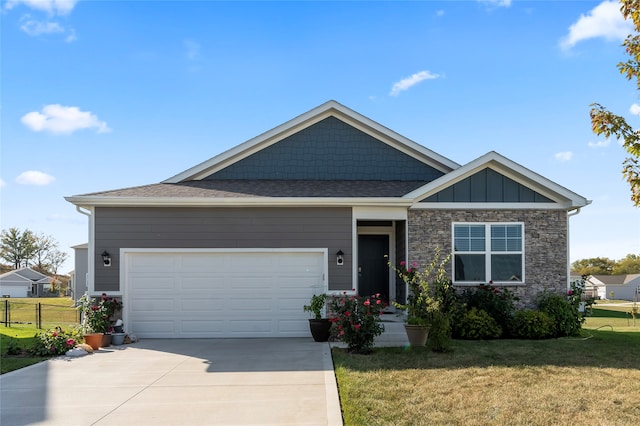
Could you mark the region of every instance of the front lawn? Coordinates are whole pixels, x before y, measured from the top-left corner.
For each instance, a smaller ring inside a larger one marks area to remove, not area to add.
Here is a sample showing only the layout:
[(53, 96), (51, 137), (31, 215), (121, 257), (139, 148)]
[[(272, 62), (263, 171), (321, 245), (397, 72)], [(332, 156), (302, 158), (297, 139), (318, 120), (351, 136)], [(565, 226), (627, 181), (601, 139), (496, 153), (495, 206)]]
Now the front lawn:
[(15, 324), (11, 327), (6, 327), (0, 324), (0, 375), (29, 365), (48, 359), (44, 357), (35, 357), (30, 355), (28, 351), (34, 344), (36, 340), (35, 336), (43, 330), (36, 329), (34, 325)]
[(453, 352), (442, 354), (422, 349), (386, 348), (377, 350), (371, 355), (351, 355), (340, 349), (332, 349), (345, 425), (550, 425), (598, 424), (603, 425), (637, 425), (640, 415), (640, 320), (636, 328), (628, 326), (623, 312), (611, 313), (599, 312), (597, 316), (588, 319), (580, 338), (565, 338), (535, 341), (523, 340), (455, 341)]

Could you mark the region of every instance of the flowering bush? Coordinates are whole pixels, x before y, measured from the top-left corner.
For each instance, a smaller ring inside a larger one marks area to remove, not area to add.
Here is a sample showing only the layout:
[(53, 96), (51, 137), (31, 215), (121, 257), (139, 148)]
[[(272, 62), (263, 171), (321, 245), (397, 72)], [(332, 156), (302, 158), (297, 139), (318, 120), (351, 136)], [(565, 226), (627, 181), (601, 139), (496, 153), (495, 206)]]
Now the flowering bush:
[(450, 313), (455, 305), (455, 294), (445, 266), (450, 261), (450, 255), (441, 260), (441, 251), (438, 246), (431, 262), (425, 266), (424, 271), (420, 271), (415, 261), (409, 268), (406, 262), (400, 262), (400, 268), (395, 268), (390, 265), (404, 282), (408, 284), (409, 292), (406, 305), (394, 302), (396, 308), (407, 311), (408, 316), (407, 320), (408, 324), (421, 325), (431, 325), (436, 317)]
[(65, 354), (68, 350), (74, 348), (80, 338), (80, 329), (76, 327), (69, 330), (70, 331), (65, 331), (59, 326), (43, 332), (39, 335), (33, 350), (34, 355), (41, 356), (49, 356)]
[(330, 304), (330, 310), (333, 316), (330, 320), (332, 323), (331, 330), (332, 336), (347, 343), (349, 352), (365, 354), (372, 351), (375, 337), (380, 335), (384, 330), (384, 326), (380, 323), (382, 312), (386, 305), (382, 301), (379, 294), (363, 297), (355, 296), (347, 297), (345, 292), (343, 297), (334, 297)]
[(86, 294), (82, 296), (78, 308), (82, 313), (82, 330), (84, 334), (95, 333), (104, 333), (110, 330), (113, 315), (122, 309), (122, 303), (116, 299), (108, 296), (104, 292), (100, 298), (96, 300), (90, 297)]

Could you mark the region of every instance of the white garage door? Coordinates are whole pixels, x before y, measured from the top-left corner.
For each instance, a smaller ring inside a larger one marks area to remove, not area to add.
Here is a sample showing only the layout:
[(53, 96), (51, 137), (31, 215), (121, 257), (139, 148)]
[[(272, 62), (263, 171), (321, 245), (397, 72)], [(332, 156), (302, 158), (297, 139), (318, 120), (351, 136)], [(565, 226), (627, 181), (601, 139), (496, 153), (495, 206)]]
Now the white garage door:
[(290, 337), (309, 337), (308, 314), (303, 311), (303, 305), (308, 304), (312, 294), (324, 292), (325, 251), (228, 251), (166, 252), (125, 252), (124, 277), (125, 301), (125, 324), (127, 331), (139, 337), (156, 338)]

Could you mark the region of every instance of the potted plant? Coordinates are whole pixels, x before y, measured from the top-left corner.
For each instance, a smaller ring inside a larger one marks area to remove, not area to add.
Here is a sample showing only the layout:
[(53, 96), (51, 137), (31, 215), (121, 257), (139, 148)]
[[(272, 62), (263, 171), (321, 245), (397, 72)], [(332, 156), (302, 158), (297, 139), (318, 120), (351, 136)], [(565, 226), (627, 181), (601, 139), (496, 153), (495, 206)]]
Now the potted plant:
[(398, 268), (393, 268), (407, 285), (409, 291), (406, 304), (394, 303), (395, 307), (407, 313), (405, 329), (411, 346), (425, 346), (431, 329), (435, 326), (439, 329), (449, 327), (447, 317), (453, 306), (455, 297), (452, 290), (451, 281), (448, 276), (445, 267), (451, 257), (449, 255), (440, 261), (440, 249), (436, 248), (432, 261), (425, 267), (424, 271), (420, 271), (416, 262), (409, 266), (403, 260)]
[(309, 319), (310, 331), (315, 342), (324, 342), (328, 341), (330, 334), (331, 322), (326, 318), (322, 318), (322, 312), (326, 303), (327, 295), (323, 293), (319, 295), (313, 295), (310, 301), (310, 304), (303, 307), (304, 311), (312, 313), (313, 318)]
[(82, 314), (81, 329), (85, 339), (86, 343), (96, 350), (100, 347), (108, 346), (111, 342), (111, 334), (108, 332), (111, 330), (112, 316), (118, 311), (122, 310), (122, 303), (114, 298), (110, 297), (103, 293), (99, 299), (93, 299), (86, 294), (82, 296), (78, 308)]

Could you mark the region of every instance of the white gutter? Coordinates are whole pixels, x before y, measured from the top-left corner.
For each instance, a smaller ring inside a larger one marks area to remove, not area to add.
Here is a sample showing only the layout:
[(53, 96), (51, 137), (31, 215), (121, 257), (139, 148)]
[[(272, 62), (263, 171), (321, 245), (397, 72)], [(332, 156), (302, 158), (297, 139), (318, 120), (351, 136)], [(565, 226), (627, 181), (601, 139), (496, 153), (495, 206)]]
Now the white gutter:
[[(571, 271), (570, 248), (570, 218), (577, 215), (581, 212), (581, 208), (579, 207), (573, 211), (569, 211), (567, 214), (567, 293), (571, 288)], [(587, 205), (591, 203), (591, 200), (587, 200)]]

